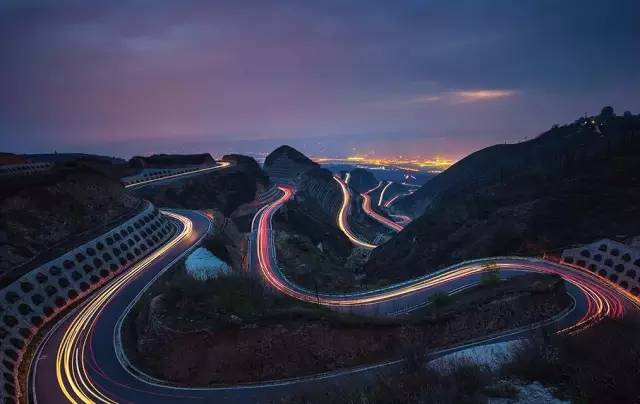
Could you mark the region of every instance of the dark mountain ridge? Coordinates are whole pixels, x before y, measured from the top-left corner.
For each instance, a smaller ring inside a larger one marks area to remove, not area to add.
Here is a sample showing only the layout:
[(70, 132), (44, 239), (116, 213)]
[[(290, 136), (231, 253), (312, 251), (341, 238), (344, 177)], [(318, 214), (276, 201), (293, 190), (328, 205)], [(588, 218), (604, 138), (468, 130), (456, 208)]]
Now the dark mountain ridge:
[(533, 140), (517, 144), (492, 146), (472, 154), (430, 181), (412, 196), (404, 198), (396, 204), (406, 212), (425, 212), (393, 238), (374, 251), (366, 269), (369, 274), (378, 274), (387, 278), (400, 279), (424, 274), (463, 260), (496, 255), (536, 255), (546, 251), (603, 238), (623, 238), (640, 234), (640, 117), (627, 114), (620, 118), (606, 113), (596, 117), (581, 119), (572, 124), (554, 128)]
[(263, 167), (269, 176), (275, 181), (281, 180), (288, 181), (295, 181), (299, 175), (316, 168), (320, 167), (319, 163), (314, 162), (302, 153), (288, 145), (284, 145), (277, 148), (266, 157)]
[(350, 179), (349, 184), (356, 192), (361, 193), (365, 192), (371, 189), (376, 186), (379, 182), (376, 178), (374, 174), (369, 170), (361, 168), (355, 168), (350, 171)]
[(505, 183), (520, 178), (529, 180), (533, 178), (543, 181), (561, 171), (581, 170), (589, 159), (611, 152), (616, 148), (624, 147), (625, 142), (631, 141), (629, 131), (637, 130), (638, 116), (617, 117), (606, 113), (598, 116), (580, 119), (572, 124), (561, 126), (556, 126), (532, 140), (515, 144), (504, 144), (491, 146), (471, 154), (429, 181), (414, 194), (398, 201), (394, 206), (396, 211), (401, 211), (417, 216), (424, 212), (425, 208), (435, 200), (446, 195), (459, 194), (483, 187), (498, 182)]
[(296, 149), (288, 145), (282, 145), (274, 150), (267, 156), (265, 160), (264, 165), (266, 167), (273, 165), (278, 158), (283, 156), (298, 164), (308, 165), (310, 167), (319, 167), (319, 164), (314, 162), (305, 155)]

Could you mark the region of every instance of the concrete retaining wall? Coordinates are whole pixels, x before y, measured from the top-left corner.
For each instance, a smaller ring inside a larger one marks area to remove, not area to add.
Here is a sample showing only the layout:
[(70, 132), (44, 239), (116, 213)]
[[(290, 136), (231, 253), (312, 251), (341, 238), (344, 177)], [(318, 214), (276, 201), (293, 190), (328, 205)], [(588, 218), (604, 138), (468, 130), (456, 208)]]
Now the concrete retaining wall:
[(16, 176), (31, 175), (43, 172), (49, 171), (53, 167), (53, 163), (47, 162), (37, 162), (35, 163), (16, 164), (10, 165), (4, 165), (0, 166), (0, 176)]
[(573, 265), (585, 268), (617, 284), (631, 293), (636, 296), (640, 295), (640, 249), (636, 248), (612, 240), (605, 239), (577, 248), (564, 250), (561, 255), (562, 262)]
[(137, 215), (100, 236), (31, 271), (0, 291), (0, 402), (15, 402), (20, 393), (17, 375), (19, 364), (26, 347), (38, 329), (55, 317), (56, 314), (71, 304), (87, 295), (117, 275), (133, 265), (146, 255), (172, 237), (176, 229), (175, 225), (163, 215), (152, 204), (148, 203), (144, 210)]

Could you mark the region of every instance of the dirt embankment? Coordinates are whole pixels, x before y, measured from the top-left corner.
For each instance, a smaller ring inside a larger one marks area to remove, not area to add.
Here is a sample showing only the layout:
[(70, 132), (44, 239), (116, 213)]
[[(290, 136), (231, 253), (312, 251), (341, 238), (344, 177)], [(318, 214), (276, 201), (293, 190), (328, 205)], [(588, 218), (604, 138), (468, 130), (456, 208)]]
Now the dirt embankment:
[[(535, 275), (516, 280), (503, 281), (494, 286), (476, 289), (435, 310), (421, 313), (418, 318), (382, 321), (342, 316), (313, 307), (304, 308), (296, 302), (264, 303), (254, 294), (247, 292), (239, 302), (235, 296), (233, 305), (222, 307), (211, 294), (211, 288), (224, 295), (223, 289), (210, 285), (200, 298), (163, 293), (157, 295), (138, 311), (129, 350), (139, 341), (133, 354), (138, 364), (153, 376), (180, 384), (200, 386), (222, 383), (251, 382), (306, 375), (401, 357), (416, 347), (424, 347), (427, 351), (481, 337), (493, 333), (547, 319), (567, 307), (570, 301), (559, 278)], [(250, 283), (236, 283), (233, 288), (236, 294), (249, 287)]]
[[(62, 253), (96, 235), (101, 231), (122, 221), (142, 207), (141, 201), (125, 192), (120, 183), (86, 167), (58, 168), (45, 175), (14, 179), (12, 183), (3, 183), (0, 195), (0, 276), (12, 272), (22, 265), (31, 267), (46, 257), (54, 258), (57, 252)], [(5, 192), (4, 188), (10, 188), (10, 192)]]

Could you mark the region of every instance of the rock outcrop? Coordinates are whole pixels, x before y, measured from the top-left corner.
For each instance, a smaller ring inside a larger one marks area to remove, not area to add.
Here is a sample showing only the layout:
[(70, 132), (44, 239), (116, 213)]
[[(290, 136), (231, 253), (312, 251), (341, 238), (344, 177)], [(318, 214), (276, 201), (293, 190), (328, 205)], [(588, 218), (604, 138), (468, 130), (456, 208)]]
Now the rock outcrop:
[(365, 192), (371, 189), (376, 186), (379, 182), (371, 171), (366, 169), (360, 168), (356, 168), (350, 171), (350, 179), (349, 184), (352, 189), (359, 193)]
[(299, 175), (315, 168), (320, 168), (319, 164), (314, 162), (297, 150), (287, 145), (283, 145), (275, 150), (266, 157), (264, 164), (264, 169), (272, 180), (276, 181), (279, 180), (287, 182), (296, 181)]

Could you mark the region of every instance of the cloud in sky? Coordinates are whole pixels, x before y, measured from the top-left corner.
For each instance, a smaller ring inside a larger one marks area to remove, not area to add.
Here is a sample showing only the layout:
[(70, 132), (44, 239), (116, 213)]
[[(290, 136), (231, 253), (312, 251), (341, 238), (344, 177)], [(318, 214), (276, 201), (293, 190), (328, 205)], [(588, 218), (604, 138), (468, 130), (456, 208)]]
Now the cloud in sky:
[(457, 91), (452, 93), (453, 97), (457, 99), (459, 103), (473, 102), (486, 101), (498, 99), (500, 98), (511, 97), (518, 94), (518, 92), (513, 90), (476, 90), (472, 91)]
[[(294, 1), (216, 2), (155, 0), (123, 2), (85, 2), (5, 1), (0, 8), (0, 149), (19, 151), (75, 150), (128, 155), (158, 151), (190, 151), (247, 145), (247, 140), (293, 140), (316, 147), (311, 139), (357, 138), (366, 149), (368, 137), (380, 153), (403, 144), (407, 152), (460, 155), (483, 145), (535, 135), (552, 125), (611, 104), (620, 109), (640, 110), (639, 79), (640, 3), (633, 0), (606, 2), (592, 0), (559, 2), (550, 0), (470, 2), (466, 1)], [(345, 151), (340, 141), (323, 145), (325, 152), (335, 154)]]
[(409, 99), (408, 103), (428, 103), (443, 102), (452, 105), (473, 102), (481, 102), (494, 100), (508, 97), (512, 97), (519, 94), (519, 92), (514, 90), (493, 90), (485, 89), (483, 90), (466, 90), (454, 91), (433, 95), (423, 95)]

